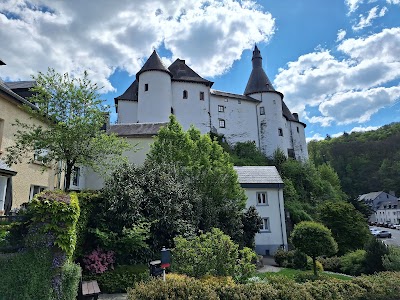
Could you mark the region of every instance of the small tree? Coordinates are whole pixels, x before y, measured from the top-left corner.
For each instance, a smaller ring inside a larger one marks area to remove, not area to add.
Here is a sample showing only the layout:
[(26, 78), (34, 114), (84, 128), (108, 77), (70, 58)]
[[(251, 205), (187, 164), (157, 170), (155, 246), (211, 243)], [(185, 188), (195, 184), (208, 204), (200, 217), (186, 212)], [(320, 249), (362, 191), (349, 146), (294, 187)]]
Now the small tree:
[(296, 225), (292, 233), (291, 238), (293, 245), (301, 251), (305, 253), (311, 257), (313, 261), (313, 267), (314, 275), (317, 276), (316, 259), (318, 256), (325, 255), (332, 255), (336, 253), (338, 249), (337, 243), (335, 241), (330, 230), (322, 224), (315, 222), (308, 221), (304, 221)]
[(371, 237), (369, 241), (367, 243), (365, 247), (366, 253), (366, 261), (365, 259), (366, 267), (366, 272), (369, 274), (382, 271), (384, 270), (383, 259), (384, 256), (389, 254), (389, 250), (387, 246), (381, 241), (379, 240), (375, 237)]
[(88, 79), (88, 75), (85, 71), (82, 79), (70, 77), (67, 73), (63, 74), (56, 73), (53, 69), (49, 69), (47, 74), (40, 73), (32, 78), (37, 82), (32, 90), (34, 94), (29, 100), (36, 105), (36, 109), (26, 106), (25, 110), (33, 117), (43, 121), (44, 125), (27, 124), (17, 120), (15, 125), (20, 127), (15, 136), (15, 145), (8, 147), (6, 161), (8, 165), (22, 162), (22, 158), (27, 157), (30, 163), (37, 159), (32, 156), (32, 152), (38, 151), (42, 153), (40, 159), (45, 165), (55, 162), (63, 162), (63, 166), (61, 171), (65, 171), (65, 190), (69, 190), (71, 176), (75, 166), (86, 166), (98, 171), (103, 167), (111, 167), (119, 161), (123, 152), (129, 149), (129, 144), (124, 140), (114, 135), (106, 133), (102, 128), (105, 122), (108, 109), (99, 98), (98, 92), (99, 88)]

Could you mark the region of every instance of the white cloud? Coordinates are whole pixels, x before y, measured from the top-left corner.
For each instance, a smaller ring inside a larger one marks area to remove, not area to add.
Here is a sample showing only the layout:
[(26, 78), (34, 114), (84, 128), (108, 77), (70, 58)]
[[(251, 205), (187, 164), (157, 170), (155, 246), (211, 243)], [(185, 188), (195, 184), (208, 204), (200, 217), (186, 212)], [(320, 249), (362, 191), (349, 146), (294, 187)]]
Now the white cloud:
[(400, 4), (400, 0), (387, 0), (386, 2), (389, 4)]
[(349, 9), (349, 13), (353, 13), (352, 12), (356, 11), (359, 6), (359, 5), (363, 3), (363, 0), (345, 0), (345, 2)]
[(167, 62), (179, 57), (184, 59), (203, 76), (215, 76), (226, 72), (241, 55), (244, 50), (252, 48), (254, 43), (268, 42), (274, 33), (274, 20), (271, 15), (252, 1), (224, 0), (184, 0), (180, 1), (158, 0), (145, 1), (133, 0), (110, 1), (106, 0), (89, 1), (13, 0), (2, 0), (0, 4), (0, 34), (2, 58), (7, 64), (0, 69), (0, 78), (11, 80), (28, 79), (31, 75), (51, 67), (61, 72), (79, 73), (83, 70), (89, 70), (93, 80), (104, 86), (104, 91), (114, 90), (108, 79), (118, 67), (134, 75), (154, 49), (162, 45), (172, 52), (172, 58), (162, 58)]
[[(285, 100), (292, 111), (297, 111), (301, 114), (311, 123), (319, 123), (323, 126), (328, 126), (335, 122), (339, 124), (363, 123), (369, 120), (372, 115), (384, 107), (388, 107), (400, 99), (400, 56), (400, 28), (389, 28), (365, 38), (343, 40), (337, 47), (347, 58), (338, 59), (329, 51), (323, 49), (300, 56), (296, 61), (288, 63), (286, 68), (280, 70), (274, 81), (275, 87), (285, 94)], [(314, 115), (307, 112), (307, 106), (318, 108), (319, 113)]]
[(346, 35), (346, 31), (342, 29), (340, 29), (337, 34), (337, 40), (336, 40), (337, 42), (343, 40)]
[(364, 28), (372, 25), (372, 21), (377, 18), (379, 17), (383, 17), (386, 13), (388, 8), (384, 7), (378, 12), (379, 7), (377, 6), (375, 6), (369, 11), (367, 16), (365, 16), (361, 14), (359, 16), (360, 18), (358, 23), (351, 28), (355, 31), (356, 31), (360, 30)]
[(356, 132), (361, 132), (372, 131), (376, 130), (380, 128), (380, 126), (371, 126), (363, 127), (359, 126), (357, 127), (353, 127), (355, 128), (351, 129), (349, 133)]
[(319, 141), (325, 139), (325, 137), (318, 133), (315, 134), (311, 137), (306, 138), (306, 141), (307, 143), (313, 140)]

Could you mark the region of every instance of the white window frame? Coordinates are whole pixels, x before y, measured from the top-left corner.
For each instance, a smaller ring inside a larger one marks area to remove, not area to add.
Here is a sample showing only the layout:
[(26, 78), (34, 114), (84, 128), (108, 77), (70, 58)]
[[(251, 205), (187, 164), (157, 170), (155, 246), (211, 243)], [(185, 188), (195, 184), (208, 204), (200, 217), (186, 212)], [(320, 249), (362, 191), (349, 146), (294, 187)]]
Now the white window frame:
[(219, 128), (225, 128), (226, 124), (224, 119), (219, 119)]
[[(30, 188), (29, 202), (30, 201), (34, 198), (34, 196), (37, 194), (47, 189), (48, 188), (44, 186), (34, 185), (32, 184)], [(36, 192), (35, 190), (36, 188)]]
[(44, 164), (43, 160), (48, 154), (48, 150), (46, 149), (36, 149), (34, 152), (34, 162), (40, 164)]
[(268, 193), (266, 192), (257, 192), (256, 194), (257, 206), (266, 206), (270, 205), (268, 203)]
[(0, 211), (4, 211), (5, 200), (7, 189), (7, 187), (8, 177), (2, 176), (0, 176)]
[(218, 112), (224, 112), (225, 107), (222, 105), (218, 105)]
[(270, 218), (268, 217), (264, 217), (266, 218), (262, 218), (262, 225), (260, 227), (260, 232), (271, 232), (270, 223)]

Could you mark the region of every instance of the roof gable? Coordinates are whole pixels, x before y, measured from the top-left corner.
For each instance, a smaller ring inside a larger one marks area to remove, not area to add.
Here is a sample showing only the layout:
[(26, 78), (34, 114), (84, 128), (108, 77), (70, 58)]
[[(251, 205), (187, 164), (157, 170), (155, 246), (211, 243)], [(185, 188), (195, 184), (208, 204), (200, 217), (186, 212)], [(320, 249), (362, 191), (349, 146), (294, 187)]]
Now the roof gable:
[(186, 81), (190, 82), (201, 83), (211, 87), (213, 84), (213, 82), (203, 78), (199, 75), (192, 69), (188, 66), (186, 65), (185, 60), (177, 59), (168, 67), (169, 70), (172, 74), (172, 80), (177, 81)]

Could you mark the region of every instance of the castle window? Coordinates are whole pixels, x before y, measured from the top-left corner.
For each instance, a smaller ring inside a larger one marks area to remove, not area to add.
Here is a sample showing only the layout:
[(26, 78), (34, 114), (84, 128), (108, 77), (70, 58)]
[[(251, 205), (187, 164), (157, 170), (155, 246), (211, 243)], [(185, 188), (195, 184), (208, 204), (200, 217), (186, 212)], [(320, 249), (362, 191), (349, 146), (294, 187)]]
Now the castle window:
[(188, 97), (188, 92), (189, 91), (185, 90), (183, 92), (183, 99), (187, 99)]
[(204, 92), (200, 92), (200, 100), (204, 100)]
[(238, 100), (238, 104), (241, 104), (241, 100)]
[(218, 105), (218, 112), (224, 112), (224, 106), (220, 105)]
[(261, 223), (260, 229), (261, 231), (265, 231), (269, 232), (270, 230), (270, 225), (269, 218), (263, 218), (262, 221), (262, 225)]
[(283, 132), (282, 128), (279, 128), (278, 131), (279, 136), (283, 136)]
[(225, 120), (221, 119), (219, 119), (219, 127), (221, 128), (225, 128)]
[(297, 125), (297, 133), (299, 133), (299, 127)]
[(267, 194), (266, 192), (257, 192), (257, 205), (268, 205), (268, 201)]
[(144, 87), (144, 90), (147, 91), (148, 91), (149, 87), (150, 86), (146, 83)]
[(265, 115), (265, 108), (264, 107), (260, 107), (260, 115)]

